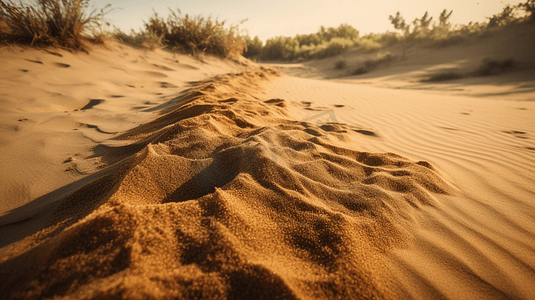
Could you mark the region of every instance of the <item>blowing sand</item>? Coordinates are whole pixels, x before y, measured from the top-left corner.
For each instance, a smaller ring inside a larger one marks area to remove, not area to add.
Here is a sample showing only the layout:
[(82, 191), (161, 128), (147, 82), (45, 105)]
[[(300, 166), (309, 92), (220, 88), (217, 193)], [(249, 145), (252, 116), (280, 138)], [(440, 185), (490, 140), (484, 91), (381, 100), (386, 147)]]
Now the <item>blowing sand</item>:
[(97, 50), (89, 55), (60, 52), (61, 57), (40, 51), (1, 50), (11, 63), (2, 70), (3, 97), (0, 152), (2, 173), (0, 232), (0, 294), (14, 298), (241, 299), (531, 299), (535, 293), (535, 220), (534, 103), (450, 95), (296, 78), (250, 63), (211, 61), (202, 63), (183, 56), (173, 58), (169, 53), (115, 48)]

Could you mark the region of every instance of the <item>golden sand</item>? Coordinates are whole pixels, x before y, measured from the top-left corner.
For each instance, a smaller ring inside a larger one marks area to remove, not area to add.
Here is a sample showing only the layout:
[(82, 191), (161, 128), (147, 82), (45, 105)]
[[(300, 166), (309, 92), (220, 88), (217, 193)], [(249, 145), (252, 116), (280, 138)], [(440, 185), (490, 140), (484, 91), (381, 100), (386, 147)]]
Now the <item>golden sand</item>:
[[(97, 50), (86, 58), (62, 52), (63, 58), (37, 51), (2, 53), (13, 58), (3, 74), (20, 74), (10, 81), (2, 76), (5, 91), (0, 134), (4, 186), (0, 190), (3, 214), (0, 218), (0, 294), (12, 299), (100, 299), (104, 298), (161, 299), (528, 299), (535, 293), (535, 225), (533, 144), (533, 102), (508, 102), (294, 78), (252, 63), (211, 61), (203, 63), (166, 53), (117, 48)], [(91, 60), (110, 66), (106, 81), (91, 73)], [(70, 65), (62, 72), (48, 73), (53, 61)], [(21, 81), (29, 85), (26, 94), (14, 89)], [(17, 64), (27, 66), (30, 72), (21, 72)]]

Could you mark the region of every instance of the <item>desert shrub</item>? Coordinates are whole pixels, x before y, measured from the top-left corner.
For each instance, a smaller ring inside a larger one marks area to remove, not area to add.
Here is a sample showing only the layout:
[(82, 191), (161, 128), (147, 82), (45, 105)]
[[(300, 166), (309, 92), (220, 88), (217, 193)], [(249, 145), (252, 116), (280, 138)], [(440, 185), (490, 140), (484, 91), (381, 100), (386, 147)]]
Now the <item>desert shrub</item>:
[(395, 60), (395, 56), (393, 56), (390, 52), (386, 51), (388, 52), (377, 54), (375, 58), (367, 60), (360, 66), (350, 72), (350, 75), (359, 75), (363, 74), (368, 73), (373, 70), (378, 68), (380, 66), (385, 64), (389, 64), (393, 61)]
[(347, 24), (341, 24), (339, 27), (335, 28), (332, 27), (326, 28), (323, 26), (321, 26), (319, 32), (317, 33), (320, 37), (322, 42), (328, 42), (335, 38), (340, 38), (348, 40), (354, 40), (358, 39), (359, 35), (359, 31)]
[(328, 43), (324, 43), (316, 47), (315, 51), (313, 53), (313, 57), (321, 59), (322, 58), (330, 57), (338, 55), (349, 50), (354, 43), (350, 40), (342, 38), (332, 38)]
[(474, 73), (475, 76), (487, 76), (498, 75), (505, 72), (509, 71), (513, 69), (515, 65), (514, 59), (509, 59), (501, 61), (485, 59), (480, 66)]
[(266, 40), (266, 45), (262, 48), (261, 55), (262, 59), (269, 60), (274, 60), (278, 59), (287, 60), (305, 60), (317, 58), (323, 58), (337, 55), (346, 51), (355, 44), (358, 39), (359, 33), (356, 29), (346, 24), (342, 24), (337, 28), (332, 27), (326, 28), (322, 26), (317, 33), (301, 35), (296, 35), (294, 38), (281, 36)]
[(136, 32), (132, 29), (129, 34), (122, 31), (118, 28), (115, 28), (110, 36), (115, 38), (121, 42), (134, 47), (141, 47), (145, 48), (154, 49), (159, 47), (163, 45), (162, 42), (162, 37), (157, 35), (153, 32), (145, 31)]
[(262, 51), (263, 45), (262, 41), (256, 35), (254, 39), (252, 39), (248, 36), (245, 36), (244, 39), (247, 46), (245, 53), (244, 51), (244, 56), (249, 58), (255, 56), (259, 55)]
[(266, 45), (263, 47), (261, 55), (262, 59), (269, 60), (278, 60), (276, 59), (289, 60), (294, 59), (299, 49), (299, 42), (295, 39), (288, 37), (284, 37), (280, 36), (266, 40)]
[(515, 6), (512, 6), (508, 4), (503, 8), (502, 12), (501, 12), (490, 17), (488, 24), (488, 27), (497, 27), (507, 25), (514, 22), (517, 18)]
[(334, 66), (334, 69), (339, 70), (345, 69), (347, 66), (347, 65), (346, 61), (342, 60), (340, 60), (336, 62)]
[(2, 0), (0, 3), (0, 19), (5, 25), (0, 27), (0, 39), (5, 42), (26, 44), (38, 46), (53, 45), (76, 49), (83, 49), (83, 35), (85, 30), (92, 26), (98, 25), (104, 15), (109, 7), (109, 5), (99, 11), (95, 10), (87, 14), (88, 0), (35, 0), (33, 5), (26, 5), (21, 2), (17, 5), (11, 0)]
[(232, 25), (227, 29), (224, 21), (212, 20), (211, 17), (206, 18), (199, 16), (191, 17), (187, 14), (183, 16), (178, 9), (177, 12), (172, 11), (166, 20), (155, 13), (144, 25), (147, 32), (162, 38), (163, 43), (175, 49), (188, 52), (197, 57), (207, 53), (226, 58), (227, 57), (242, 54), (246, 47), (244, 40), (238, 35), (238, 25)]
[(517, 5), (517, 7), (518, 9), (523, 11), (526, 16), (525, 15), (526, 20), (531, 22), (534, 23), (535, 23), (535, 0), (528, 0), (524, 3), (521, 3)]
[(359, 40), (356, 43), (356, 45), (360, 46), (358, 47), (365, 52), (371, 52), (376, 51), (382, 48), (383, 46), (378, 40), (367, 38), (363, 38)]
[(445, 36), (442, 36), (436, 37), (429, 41), (428, 45), (433, 48), (442, 48), (459, 44), (467, 41), (468, 37), (464, 35), (460, 34), (454, 34), (456, 33), (452, 34), (449, 34)]
[(396, 44), (400, 42), (400, 36), (398, 33), (392, 32), (390, 32), (386, 31), (388, 32), (379, 35), (377, 41), (378, 42), (384, 46), (390, 46)]
[(322, 43), (322, 39), (320, 35), (317, 33), (312, 33), (314, 34), (310, 34), (296, 35), (295, 39), (298, 41), (300, 46), (307, 46), (314, 45), (318, 45)]

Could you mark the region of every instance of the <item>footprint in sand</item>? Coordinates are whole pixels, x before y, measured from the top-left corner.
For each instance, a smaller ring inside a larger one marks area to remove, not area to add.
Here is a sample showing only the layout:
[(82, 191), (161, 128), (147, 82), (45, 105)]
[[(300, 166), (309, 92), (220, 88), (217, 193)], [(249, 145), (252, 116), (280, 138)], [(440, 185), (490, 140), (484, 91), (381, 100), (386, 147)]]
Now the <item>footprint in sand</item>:
[(106, 100), (100, 99), (91, 99), (89, 103), (80, 109), (81, 110), (85, 110), (90, 109), (99, 104), (105, 101)]
[(118, 132), (116, 131), (114, 132), (102, 130), (99, 126), (90, 124), (80, 123), (81, 126), (86, 127), (91, 129), (95, 129), (97, 132), (105, 134), (115, 134)]
[(121, 98), (126, 96), (123, 95), (112, 95), (109, 97), (114, 98)]
[(134, 88), (177, 88), (179, 87), (175, 85), (167, 82), (155, 81), (141, 81), (139, 82), (135, 82), (131, 84), (127, 84), (126, 86)]
[(70, 65), (68, 64), (55, 62), (51, 64), (57, 67), (66, 68), (70, 67)]
[(179, 60), (172, 59), (168, 58), (165, 58), (165, 59), (170, 61), (174, 63), (179, 63)]
[(152, 65), (162, 70), (167, 71), (175, 71), (175, 70), (166, 66), (155, 64)]
[(43, 64), (43, 62), (36, 60), (24, 59), (30, 62), (41, 64)]
[(219, 103), (233, 104), (237, 102), (239, 100), (235, 98), (230, 98), (228, 99), (219, 101)]
[(369, 136), (379, 137), (378, 136), (375, 132), (368, 130), (358, 129), (354, 129), (353, 131), (358, 133), (361, 134)]
[(264, 101), (264, 103), (269, 104), (271, 104), (280, 107), (287, 107), (286, 102), (285, 100), (281, 99), (272, 99)]
[(373, 131), (371, 130), (364, 129), (353, 126), (349, 126), (351, 130), (357, 133), (368, 136), (379, 137), (379, 135)]
[(344, 105), (334, 105), (335, 107), (340, 108), (346, 106)]
[[(70, 67), (70, 65), (68, 64), (56, 62), (51, 62), (53, 63), (48, 63), (46, 64), (52, 65), (57, 67), (66, 68)], [(41, 61), (37, 60), (25, 59), (26, 60), (30, 62), (31, 62), (43, 65), (44, 63)], [(27, 70), (26, 71), (27, 73)]]
[(528, 139), (529, 138), (525, 136), (526, 134), (526, 132), (520, 131), (501, 131), (504, 133), (510, 134), (518, 138), (524, 139)]
[(307, 110), (314, 111), (325, 111), (330, 109), (326, 107), (313, 107), (315, 108), (309, 107), (304, 108)]

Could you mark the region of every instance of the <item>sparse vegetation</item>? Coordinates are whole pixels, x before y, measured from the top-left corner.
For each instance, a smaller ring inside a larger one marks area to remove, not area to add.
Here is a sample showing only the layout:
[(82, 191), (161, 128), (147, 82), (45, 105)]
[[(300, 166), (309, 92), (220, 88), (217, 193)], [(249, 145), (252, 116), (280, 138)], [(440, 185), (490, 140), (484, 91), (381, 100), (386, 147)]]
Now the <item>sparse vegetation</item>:
[(263, 42), (256, 35), (252, 40), (249, 36), (245, 36), (244, 39), (247, 47), (245, 53), (244, 51), (244, 56), (248, 58), (251, 58), (257, 56), (261, 53), (263, 45)]
[(154, 49), (163, 46), (162, 37), (152, 32), (148, 31), (135, 32), (134, 30), (131, 30), (129, 34), (122, 31), (118, 28), (115, 28), (113, 32), (107, 35), (118, 40), (123, 43), (136, 47), (141, 47), (150, 49)]
[(389, 52), (385, 52), (387, 53), (381, 53), (377, 54), (375, 58), (371, 59), (365, 61), (362, 65), (350, 72), (350, 75), (359, 75), (371, 72), (372, 70), (376, 69), (380, 66), (386, 64), (388, 64), (395, 60), (395, 57)]
[(190, 17), (187, 13), (184, 17), (178, 9), (177, 12), (171, 11), (167, 19), (160, 17), (156, 13), (144, 24), (146, 32), (162, 38), (164, 44), (170, 47), (190, 53), (197, 57), (207, 53), (226, 58), (232, 56), (243, 54), (247, 47), (245, 41), (238, 35), (238, 25), (232, 25), (227, 28), (224, 21), (213, 20), (211, 17), (206, 18), (199, 16)]
[(347, 65), (346, 61), (342, 60), (340, 60), (336, 62), (334, 66), (334, 69), (339, 70), (345, 69), (347, 66)]
[[(198, 57), (206, 53), (222, 57), (241, 55), (268, 60), (301, 60), (319, 59), (338, 55), (351, 49), (357, 49), (363, 52), (376, 52), (386, 47), (401, 43), (404, 57), (406, 49), (415, 44), (432, 47), (445, 47), (464, 42), (471, 36), (485, 36), (493, 33), (489, 29), (524, 22), (535, 23), (535, 0), (527, 0), (517, 5), (506, 5), (501, 12), (489, 18), (487, 22), (453, 26), (449, 21), (453, 11), (443, 10), (436, 20), (427, 13), (408, 24), (399, 12), (389, 18), (397, 32), (359, 36), (359, 31), (347, 24), (328, 28), (321, 26), (317, 33), (301, 34), (294, 37), (277, 37), (268, 39), (264, 45), (258, 37), (241, 36), (237, 25), (226, 26), (225, 22), (209, 17), (182, 15), (180, 10), (172, 11), (166, 19), (154, 13), (139, 31), (124, 32), (117, 28), (112, 31), (95, 33), (94, 28), (100, 28), (104, 15), (110, 11), (110, 5), (98, 10), (87, 11), (91, 0), (33, 0), (31, 5), (11, 0), (0, 0), (0, 42), (23, 44), (34, 46), (58, 46), (76, 49), (84, 49), (84, 41), (102, 42), (107, 38), (115, 38), (124, 43), (139, 47), (154, 48), (162, 46), (186, 52)], [(369, 72), (375, 66), (365, 64), (354, 72)]]
[(0, 28), (0, 41), (7, 43), (14, 43), (25, 44), (33, 46), (60, 46), (75, 49), (83, 49), (83, 34), (89, 27), (98, 25), (104, 15), (109, 7), (109, 5), (99, 11), (94, 10), (89, 13), (87, 11), (89, 0), (35, 0), (33, 5), (27, 5), (20, 2), (17, 4), (10, 0), (0, 0), (0, 21), (3, 25)]
[(317, 33), (305, 35), (298, 35), (293, 38), (280, 36), (266, 40), (266, 44), (261, 50), (260, 57), (265, 60), (305, 60), (335, 56), (349, 50), (352, 47), (359, 43), (359, 32), (348, 24), (343, 24), (336, 28), (326, 28), (322, 26)]
[(452, 80), (464, 78), (469, 77), (474, 77), (489, 76), (498, 75), (507, 72), (515, 68), (515, 63), (513, 59), (509, 59), (501, 61), (497, 60), (484, 59), (480, 66), (474, 71), (470, 72), (463, 72), (462, 70), (454, 69), (443, 70), (432, 75), (428, 78), (421, 80), (421, 82), (436, 82)]

